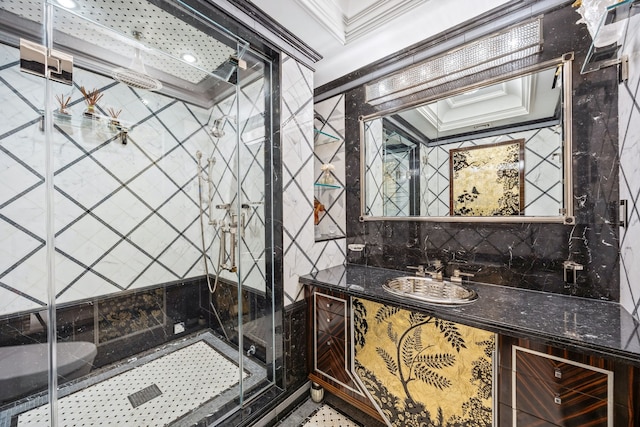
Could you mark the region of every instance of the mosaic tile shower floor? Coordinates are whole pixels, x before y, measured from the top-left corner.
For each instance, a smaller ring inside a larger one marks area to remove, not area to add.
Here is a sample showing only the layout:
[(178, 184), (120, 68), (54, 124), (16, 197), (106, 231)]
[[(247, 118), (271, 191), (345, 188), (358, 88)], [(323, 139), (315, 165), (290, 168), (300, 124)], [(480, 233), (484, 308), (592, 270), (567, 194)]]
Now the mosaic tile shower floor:
[[(208, 332), (163, 347), (157, 351), (137, 358), (132, 358), (126, 363), (61, 389), (58, 404), (59, 424), (70, 427), (95, 425), (158, 426), (192, 424), (193, 420), (187, 415), (196, 409), (207, 414), (232, 400), (238, 392), (238, 377), (237, 352), (212, 334)], [(0, 414), (0, 426), (49, 426), (46, 394), (36, 398), (28, 400)], [(245, 357), (243, 375), (245, 388), (255, 385), (265, 378), (265, 370), (257, 363)]]

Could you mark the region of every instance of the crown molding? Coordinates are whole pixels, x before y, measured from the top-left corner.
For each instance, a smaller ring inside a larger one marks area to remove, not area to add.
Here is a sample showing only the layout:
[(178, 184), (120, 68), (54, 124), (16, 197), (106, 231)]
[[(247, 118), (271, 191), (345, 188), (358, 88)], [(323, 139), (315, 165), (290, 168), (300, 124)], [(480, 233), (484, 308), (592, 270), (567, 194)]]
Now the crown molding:
[(351, 17), (346, 17), (345, 22), (345, 38), (347, 43), (351, 42), (372, 32), (377, 30), (382, 26), (415, 8), (425, 3), (430, 0), (378, 0), (363, 10)]
[(345, 29), (345, 16), (341, 7), (337, 4), (335, 0), (295, 0), (301, 6), (320, 24), (334, 37), (341, 43), (346, 45)]
[(376, 0), (363, 9), (351, 15), (335, 0), (295, 0), (301, 6), (334, 37), (341, 43), (345, 45), (372, 32), (401, 15), (425, 3), (430, 0)]

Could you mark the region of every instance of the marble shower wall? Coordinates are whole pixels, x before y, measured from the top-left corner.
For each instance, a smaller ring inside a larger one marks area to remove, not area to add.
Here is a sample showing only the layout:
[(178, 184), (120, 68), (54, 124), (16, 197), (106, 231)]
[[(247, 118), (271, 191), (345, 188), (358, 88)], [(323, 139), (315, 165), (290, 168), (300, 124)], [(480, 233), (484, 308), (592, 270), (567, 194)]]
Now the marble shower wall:
[(341, 265), (345, 258), (345, 239), (315, 242), (313, 211), (314, 187), (314, 129), (313, 80), (313, 71), (307, 68), (290, 57), (283, 55), (282, 60), (281, 142), (282, 140), (283, 224), (284, 304), (287, 306), (303, 298), (302, 288), (298, 282), (300, 276), (332, 266)]
[(635, 317), (640, 319), (640, 269), (637, 264), (640, 251), (640, 14), (630, 19), (625, 41), (625, 51), (629, 56), (630, 62), (629, 67), (630, 79), (619, 86), (620, 177), (620, 198), (628, 201), (628, 227), (620, 229), (620, 246), (621, 304)]
[[(233, 161), (237, 149), (225, 140), (214, 141), (208, 132), (212, 115), (216, 117), (236, 111), (235, 97), (210, 109), (201, 108), (154, 92), (136, 90), (101, 75), (77, 68), (74, 73), (75, 87), (54, 84), (53, 93), (70, 95), (73, 120), (55, 122), (53, 137), (55, 180), (56, 276), (57, 302), (64, 303), (201, 276), (204, 272), (200, 234), (196, 151), (215, 158), (213, 203), (234, 203), (236, 183), (241, 178)], [(0, 315), (45, 307), (47, 299), (45, 261), (46, 242), (45, 227), (44, 133), (39, 129), (44, 80), (19, 71), (19, 54), (16, 48), (0, 44), (0, 98), (4, 119), (0, 125), (0, 233), (2, 237), (0, 271)], [(101, 127), (81, 121), (84, 104), (79, 85), (98, 89), (105, 95), (98, 105), (104, 115), (108, 106), (123, 110), (119, 118), (130, 127), (128, 144), (123, 145), (104, 122)], [(241, 259), (254, 264), (246, 281), (263, 290), (265, 281), (264, 234), (250, 229), (245, 234), (246, 250)], [(240, 147), (242, 158), (251, 160), (245, 167), (262, 176), (262, 144)], [(247, 107), (255, 112), (264, 96), (264, 81), (259, 81), (243, 90)], [(264, 187), (259, 179), (248, 179), (255, 185), (246, 187), (243, 201), (264, 202)], [(211, 257), (217, 261), (217, 232), (210, 226), (205, 232)], [(263, 204), (252, 208), (249, 226), (264, 223)], [(232, 136), (233, 121), (225, 122), (228, 138)]]
[[(576, 52), (573, 73), (573, 159), (576, 224), (571, 226), (559, 224), (520, 224), (462, 223), (403, 221), (359, 222), (360, 208), (360, 157), (358, 116), (373, 114), (376, 110), (366, 104), (364, 87), (355, 88), (346, 93), (347, 125), (347, 243), (365, 243), (365, 253), (348, 253), (348, 262), (400, 269), (410, 265), (424, 264), (437, 258), (449, 263), (449, 274), (457, 262), (463, 270), (476, 272), (475, 280), (504, 285), (580, 296), (618, 301), (620, 297), (619, 286), (617, 209), (618, 199), (618, 128), (617, 74), (615, 67), (584, 75), (579, 72), (591, 40), (584, 26), (575, 24), (578, 17), (574, 9), (568, 6), (544, 14), (543, 30), (544, 48), (537, 60), (541, 62), (559, 57), (566, 52)], [(578, 274), (577, 283), (569, 285), (564, 282), (562, 264), (567, 259), (584, 265), (584, 270)]]

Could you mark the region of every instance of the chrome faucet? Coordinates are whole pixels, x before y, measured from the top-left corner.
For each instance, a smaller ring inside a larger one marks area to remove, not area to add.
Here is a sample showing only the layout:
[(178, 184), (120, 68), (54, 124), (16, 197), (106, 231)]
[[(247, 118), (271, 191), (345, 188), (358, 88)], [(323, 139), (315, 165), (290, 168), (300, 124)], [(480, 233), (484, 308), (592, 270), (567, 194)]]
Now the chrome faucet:
[(463, 272), (462, 271), (458, 269), (454, 269), (453, 272), (452, 276), (450, 277), (450, 281), (453, 282), (461, 283), (464, 277), (470, 278), (475, 276), (473, 273), (469, 273)]
[(432, 271), (428, 270), (425, 270), (425, 273), (430, 275), (433, 280), (439, 281), (443, 281), (443, 274), (444, 266), (441, 260), (435, 259), (432, 264), (433, 269)]
[(434, 260), (432, 264), (433, 270), (428, 270), (428, 268), (423, 265), (413, 266), (407, 266), (408, 269), (413, 270), (417, 270), (415, 274), (419, 277), (425, 277), (428, 275), (434, 280), (439, 281), (443, 281), (443, 274), (442, 272), (444, 268), (443, 263), (439, 260)]
[(425, 267), (423, 265), (419, 265), (417, 266), (408, 266), (405, 268), (412, 270), (416, 270), (416, 271), (415, 275), (419, 277), (425, 277), (426, 273), (425, 271)]

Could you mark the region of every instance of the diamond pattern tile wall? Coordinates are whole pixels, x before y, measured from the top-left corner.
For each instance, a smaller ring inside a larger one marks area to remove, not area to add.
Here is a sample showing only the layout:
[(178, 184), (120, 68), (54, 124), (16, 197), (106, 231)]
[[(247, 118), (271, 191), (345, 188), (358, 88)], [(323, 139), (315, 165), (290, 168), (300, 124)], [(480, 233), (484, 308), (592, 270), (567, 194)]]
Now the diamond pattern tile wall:
[(366, 205), (369, 211), (365, 213), (374, 216), (383, 216), (384, 208), (384, 188), (383, 184), (384, 170), (384, 161), (383, 150), (384, 140), (383, 123), (382, 119), (376, 119), (368, 122), (365, 126), (365, 131), (367, 143), (366, 158), (367, 156), (366, 184), (366, 188), (371, 190), (366, 192)]
[[(235, 96), (209, 110), (152, 92), (133, 90), (106, 77), (77, 68), (74, 73), (75, 87), (54, 84), (53, 93), (71, 96), (72, 121), (55, 120), (53, 140), (55, 178), (56, 282), (58, 302), (65, 302), (197, 276), (204, 274), (200, 237), (196, 151), (202, 151), (205, 157), (214, 159), (212, 204), (247, 203), (248, 230), (242, 238), (241, 256), (248, 285), (264, 290), (265, 279), (263, 143), (240, 147), (240, 173), (234, 159), (237, 153), (234, 131), (264, 110), (264, 82), (259, 80), (243, 88), (239, 108)], [(18, 49), (0, 44), (0, 113), (5, 118), (0, 125), (0, 293), (0, 314), (42, 307), (47, 299), (45, 273), (44, 134), (39, 129), (44, 80), (18, 71)], [(79, 85), (98, 89), (105, 95), (98, 105), (99, 113), (105, 115), (107, 105), (123, 109), (120, 118), (129, 128), (128, 144), (123, 145), (105, 123), (79, 126), (84, 107)], [(239, 116), (226, 121), (227, 136), (216, 141), (208, 132), (211, 120), (230, 113)], [(209, 258), (218, 261), (219, 231), (211, 226), (205, 230)], [(213, 220), (230, 220), (225, 212), (212, 209)], [(236, 196), (238, 179), (247, 181), (242, 196)]]
[(557, 215), (562, 204), (562, 160), (559, 154), (562, 139), (558, 128), (545, 128), (467, 141), (463, 143), (434, 147), (427, 150), (429, 164), (426, 183), (428, 188), (427, 201), (429, 215), (434, 216), (449, 215), (449, 149), (496, 143), (525, 138), (525, 156), (527, 168), (525, 172), (525, 214), (531, 216), (550, 216)]
[(281, 126), (283, 163), (282, 167), (283, 179), (283, 204), (284, 286), (285, 306), (301, 299), (301, 288), (297, 280), (301, 275), (343, 263), (345, 259), (344, 239), (315, 243), (313, 218), (314, 174), (314, 145), (313, 128), (314, 124), (313, 87), (313, 72), (286, 55), (282, 57), (282, 87)]
[[(628, 227), (620, 229), (620, 285), (621, 289), (620, 302), (635, 318), (640, 319), (640, 270), (637, 266), (640, 249), (640, 171), (638, 167), (640, 162), (640, 55), (630, 55), (630, 79), (619, 86), (619, 127), (620, 177), (620, 198), (628, 201)], [(640, 41), (640, 15), (630, 18), (625, 42), (625, 46), (637, 46)]]

